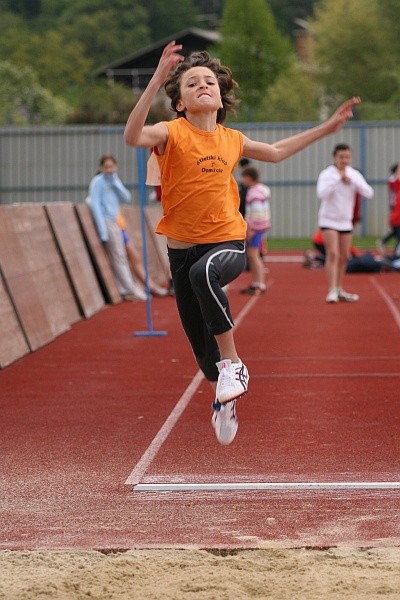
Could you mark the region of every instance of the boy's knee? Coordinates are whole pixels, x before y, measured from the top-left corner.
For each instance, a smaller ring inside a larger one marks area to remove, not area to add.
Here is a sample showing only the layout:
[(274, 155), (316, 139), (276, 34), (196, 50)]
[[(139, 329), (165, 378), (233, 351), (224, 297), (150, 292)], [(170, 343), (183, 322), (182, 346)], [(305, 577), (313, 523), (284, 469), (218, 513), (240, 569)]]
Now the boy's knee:
[(193, 289), (196, 289), (200, 287), (203, 287), (205, 282), (205, 271), (203, 268), (199, 268), (199, 264), (194, 264), (191, 268), (189, 272), (189, 279)]

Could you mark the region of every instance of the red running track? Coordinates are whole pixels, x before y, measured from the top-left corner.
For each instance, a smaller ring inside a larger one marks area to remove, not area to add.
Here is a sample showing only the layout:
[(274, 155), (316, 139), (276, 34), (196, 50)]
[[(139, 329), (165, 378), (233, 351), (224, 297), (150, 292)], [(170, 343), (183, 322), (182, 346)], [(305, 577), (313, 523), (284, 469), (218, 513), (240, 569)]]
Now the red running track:
[(272, 545), (325, 547), (338, 545), (383, 546), (400, 544), (400, 405), (399, 401), (400, 315), (399, 274), (351, 275), (345, 283), (362, 297), (357, 304), (325, 305), (326, 284), (323, 271), (304, 270), (299, 263), (270, 263), (268, 295), (255, 299), (240, 295), (237, 291), (249, 281), (246, 273), (229, 290), (233, 311), (238, 317), (236, 336), (239, 352), (251, 371), (250, 393), (238, 403), (239, 431), (234, 443), (225, 448), (217, 443), (210, 423), (212, 399), (209, 386), (199, 374), (179, 324), (173, 298), (158, 298), (152, 301), (153, 329), (169, 331), (166, 337), (137, 337), (131, 334), (146, 329), (146, 310), (143, 304), (109, 306), (88, 321), (81, 321), (51, 344), (22, 359), (0, 372), (1, 529), (0, 549), (111, 548), (157, 547), (246, 548)]

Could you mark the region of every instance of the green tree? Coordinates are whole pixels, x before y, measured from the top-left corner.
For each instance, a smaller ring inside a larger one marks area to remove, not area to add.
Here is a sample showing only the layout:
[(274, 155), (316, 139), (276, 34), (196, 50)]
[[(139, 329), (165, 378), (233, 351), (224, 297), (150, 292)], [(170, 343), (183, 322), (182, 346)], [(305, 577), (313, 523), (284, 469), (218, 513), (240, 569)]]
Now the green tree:
[(151, 32), (152, 41), (157, 41), (189, 27), (199, 26), (198, 17), (199, 13), (197, 8), (192, 0), (168, 0), (168, 3), (164, 0), (152, 0), (149, 6), (149, 2), (143, 2), (144, 7), (147, 7), (149, 14), (149, 25)]
[(280, 73), (284, 72), (288, 67), (292, 57), (290, 44), (278, 31), (272, 14), (264, 0), (226, 0), (222, 21), (221, 33), (222, 41), (219, 47), (219, 52), (222, 62), (229, 66), (240, 86), (240, 93), (243, 104), (242, 113), (245, 109), (250, 120), (254, 111), (261, 104), (268, 87), (272, 85)]
[(23, 44), (15, 45), (9, 55), (12, 62), (21, 67), (33, 65), (41, 84), (56, 95), (62, 95), (72, 86), (84, 84), (90, 72), (91, 62), (83, 56), (83, 49), (80, 44), (64, 37), (59, 31), (50, 30), (41, 35), (35, 33), (25, 38)]
[(306, 121), (318, 121), (320, 118), (320, 87), (317, 82), (313, 73), (304, 69), (304, 67), (297, 61), (292, 64), (288, 70), (278, 77), (274, 83), (268, 90), (262, 105), (255, 115), (257, 121), (279, 122)]
[(84, 55), (84, 48), (75, 40), (66, 36), (60, 31), (49, 29), (40, 34), (29, 27), (24, 19), (17, 15), (8, 12), (3, 14), (0, 20), (0, 60), (8, 60), (20, 67), (32, 66), (39, 79), (40, 84), (57, 95), (62, 95), (71, 87), (81, 85), (85, 83), (92, 67), (91, 62)]
[[(80, 100), (75, 108), (71, 113), (68, 120), (69, 123), (85, 123), (122, 124), (126, 122), (134, 104), (139, 99), (140, 94), (134, 95), (130, 89), (123, 85), (102, 80), (94, 82), (82, 89)], [(153, 104), (149, 116), (148, 122), (156, 122), (162, 120), (167, 120), (170, 116), (164, 100), (161, 100)]]
[(20, 68), (8, 61), (2, 61), (0, 65), (0, 123), (16, 125), (27, 124), (55, 124), (64, 123), (68, 115), (69, 109), (66, 103), (61, 99), (54, 96), (51, 92), (40, 85), (36, 73), (29, 67)]
[(295, 21), (296, 17), (305, 20), (309, 18), (313, 15), (314, 8), (318, 3), (319, 0), (268, 0), (268, 3), (274, 15), (278, 27), (285, 35), (292, 36), (294, 31), (297, 27)]
[(201, 26), (214, 28), (219, 25), (221, 18), (224, 4), (224, 0), (193, 0), (198, 10), (199, 14), (199, 21)]
[(25, 44), (29, 38), (30, 34), (30, 30), (26, 22), (22, 16), (7, 11), (2, 13), (1, 12), (0, 25), (0, 60), (8, 60), (17, 49)]
[(131, 90), (120, 84), (112, 84), (104, 80), (94, 82), (82, 88), (80, 99), (76, 107), (69, 116), (69, 123), (89, 123), (120, 124), (126, 122), (132, 108), (134, 98)]
[(400, 37), (399, 33), (400, 13), (400, 4), (399, 0), (377, 0), (378, 4), (378, 10), (381, 17), (386, 38), (391, 49), (391, 55), (397, 63), (397, 73), (398, 71), (398, 66), (400, 58)]
[(1, 10), (13, 12), (22, 16), (27, 19), (32, 19), (36, 17), (40, 14), (41, 10), (41, 0), (0, 0), (0, 12)]
[[(148, 10), (142, 6), (139, 0), (115, 0), (112, 4), (107, 0), (42, 0), (45, 8), (36, 26), (41, 29), (45, 27), (55, 28), (62, 33), (65, 38), (78, 43), (83, 47), (85, 57), (91, 61), (93, 68), (100, 67), (131, 53), (150, 43), (150, 34), (148, 24)], [(57, 12), (54, 12), (53, 1), (57, 8)]]
[(65, 8), (70, 2), (74, 2), (74, 0), (41, 0), (41, 10), (35, 19), (31, 24), (32, 28), (38, 31), (44, 31), (48, 29), (58, 28), (60, 23), (61, 16)]
[(149, 29), (146, 23), (146, 17), (139, 6), (138, 11), (142, 13), (132, 20), (129, 20), (129, 27), (120, 25), (120, 16), (113, 8), (96, 12), (94, 15), (88, 14), (80, 14), (74, 21), (64, 23), (60, 29), (66, 39), (74, 40), (80, 44), (86, 57), (91, 61), (93, 68), (101, 67), (124, 56), (132, 53), (149, 44)]
[(314, 53), (320, 68), (320, 78), (324, 85), (328, 96), (333, 98), (336, 104), (337, 99), (354, 95), (360, 95), (364, 101), (375, 102), (387, 101), (397, 88), (397, 83), (393, 71), (395, 65), (387, 39), (387, 35), (376, 0), (326, 0), (316, 7), (316, 17), (312, 25), (315, 31)]

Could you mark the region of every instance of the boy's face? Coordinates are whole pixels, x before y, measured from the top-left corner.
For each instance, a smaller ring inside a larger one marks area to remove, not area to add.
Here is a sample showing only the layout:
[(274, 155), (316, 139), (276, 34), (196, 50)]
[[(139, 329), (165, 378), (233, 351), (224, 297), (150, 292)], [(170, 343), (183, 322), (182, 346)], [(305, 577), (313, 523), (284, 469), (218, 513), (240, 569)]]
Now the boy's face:
[(222, 103), (218, 81), (215, 75), (209, 68), (202, 66), (197, 66), (189, 69), (182, 74), (180, 85), (180, 99), (177, 104), (177, 108), (179, 112), (205, 112), (216, 111), (222, 107)]

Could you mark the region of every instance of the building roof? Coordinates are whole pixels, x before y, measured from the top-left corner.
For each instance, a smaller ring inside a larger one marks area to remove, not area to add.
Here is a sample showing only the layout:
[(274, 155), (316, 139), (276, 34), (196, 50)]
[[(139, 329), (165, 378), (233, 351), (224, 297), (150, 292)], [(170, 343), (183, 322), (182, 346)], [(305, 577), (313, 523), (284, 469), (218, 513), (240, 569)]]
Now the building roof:
[(193, 27), (181, 31), (171, 35), (143, 49), (114, 61), (108, 65), (98, 69), (93, 73), (97, 77), (106, 77), (124, 84), (136, 90), (143, 90), (147, 85), (157, 66), (163, 50), (166, 45), (172, 40), (176, 40), (176, 42), (183, 45), (182, 54), (186, 56), (194, 51), (206, 50), (213, 44), (220, 40), (220, 34), (217, 32)]

